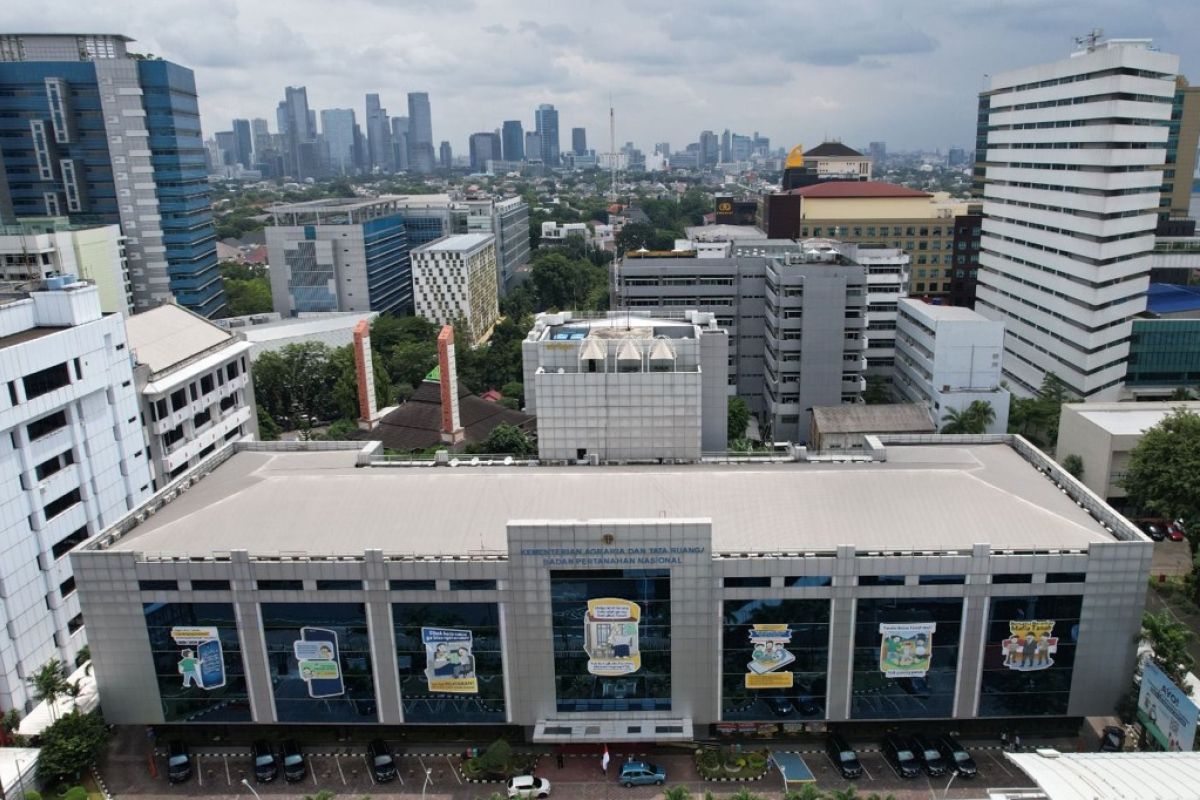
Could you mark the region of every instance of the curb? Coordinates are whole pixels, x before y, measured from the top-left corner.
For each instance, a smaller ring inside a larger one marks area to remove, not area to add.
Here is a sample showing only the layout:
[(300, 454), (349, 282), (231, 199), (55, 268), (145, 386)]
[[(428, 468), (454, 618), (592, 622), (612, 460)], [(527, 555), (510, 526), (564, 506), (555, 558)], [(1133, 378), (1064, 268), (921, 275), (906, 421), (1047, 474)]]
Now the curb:
[(98, 769), (93, 765), (90, 769), (91, 775), (99, 787), (106, 800), (114, 800), (114, 797), (108, 789)]

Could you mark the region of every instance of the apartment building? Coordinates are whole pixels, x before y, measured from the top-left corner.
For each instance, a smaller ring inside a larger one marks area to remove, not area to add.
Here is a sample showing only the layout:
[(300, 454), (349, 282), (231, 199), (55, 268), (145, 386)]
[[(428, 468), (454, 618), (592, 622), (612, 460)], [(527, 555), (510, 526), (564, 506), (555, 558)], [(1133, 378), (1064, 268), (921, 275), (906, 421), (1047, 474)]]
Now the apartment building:
[(453, 325), (465, 320), (470, 342), (474, 346), (486, 340), (499, 317), (495, 237), (490, 234), (473, 233), (445, 237), (415, 249), (413, 253), (413, 288), (417, 315), (441, 325)]

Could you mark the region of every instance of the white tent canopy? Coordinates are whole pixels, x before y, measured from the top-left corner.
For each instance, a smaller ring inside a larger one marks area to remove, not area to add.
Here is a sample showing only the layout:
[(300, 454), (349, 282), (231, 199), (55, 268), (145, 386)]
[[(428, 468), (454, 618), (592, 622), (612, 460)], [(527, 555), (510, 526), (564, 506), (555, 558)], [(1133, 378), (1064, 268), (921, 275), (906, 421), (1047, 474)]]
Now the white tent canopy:
[(77, 709), (82, 713), (89, 713), (99, 707), (99, 699), (95, 677), (90, 673), (90, 660), (74, 671), (67, 679), (69, 683), (78, 683), (80, 690), (79, 696), (74, 698), (64, 695), (57, 698), (52, 707), (44, 701), (36, 705), (32, 711), (22, 719), (18, 727), (18, 734), (25, 736), (38, 736), (55, 721)]
[(35, 771), (39, 750), (35, 748), (3, 747), (0, 751), (0, 789), (6, 798), (19, 798), (18, 790), (32, 790), (36, 788), (35, 779)]

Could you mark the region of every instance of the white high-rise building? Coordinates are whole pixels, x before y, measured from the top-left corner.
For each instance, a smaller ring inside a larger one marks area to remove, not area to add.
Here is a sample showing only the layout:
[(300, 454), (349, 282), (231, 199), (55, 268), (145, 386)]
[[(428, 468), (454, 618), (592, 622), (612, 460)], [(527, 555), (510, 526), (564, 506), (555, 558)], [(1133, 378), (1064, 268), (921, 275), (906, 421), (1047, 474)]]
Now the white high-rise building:
[(151, 497), (153, 488), (123, 317), (119, 314), (103, 315), (97, 287), (68, 278), (50, 278), (42, 289), (14, 299), (10, 294), (0, 304), (0, 413), (0, 598), (0, 708), (28, 711), (34, 705), (28, 679), (52, 658), (71, 664), (86, 640), (69, 552), (76, 545), (107, 528)]
[(1179, 57), (1151, 49), (1149, 40), (1092, 40), (1070, 58), (995, 75), (980, 99), (979, 146), (984, 174), (984, 215), (976, 309), (989, 318), (1006, 322), (1004, 374), (1016, 394), (1034, 393), (1047, 373), (1055, 373), (1075, 395), (1085, 399), (1116, 399), (1125, 376), (1132, 318), (1144, 308)]
[(472, 347), (487, 339), (499, 317), (495, 237), (491, 234), (472, 233), (444, 237), (412, 250), (413, 289), (416, 314), (440, 325), (451, 325), (464, 320)]

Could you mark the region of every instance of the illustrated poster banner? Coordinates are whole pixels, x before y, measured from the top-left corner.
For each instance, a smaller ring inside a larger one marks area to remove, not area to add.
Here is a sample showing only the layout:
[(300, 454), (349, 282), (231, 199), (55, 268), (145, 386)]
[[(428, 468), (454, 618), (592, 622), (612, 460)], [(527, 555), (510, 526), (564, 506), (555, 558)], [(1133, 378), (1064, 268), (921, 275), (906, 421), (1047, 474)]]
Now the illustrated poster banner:
[(306, 682), (309, 696), (315, 698), (323, 698), (339, 696), (346, 692), (340, 666), (338, 641), (336, 631), (317, 627), (301, 627), (301, 639), (293, 641), (293, 651), (300, 677)]
[(792, 671), (785, 671), (781, 669), (795, 661), (795, 657), (787, 648), (793, 634), (787, 624), (754, 624), (749, 632), (751, 651), (751, 659), (747, 665), (748, 672), (745, 677), (746, 689), (792, 688), (794, 679)]
[(638, 603), (618, 598), (597, 598), (588, 601), (587, 612), (584, 622), (584, 648), (589, 658), (588, 669), (590, 674), (601, 676), (621, 676), (634, 673), (640, 669), (641, 661), (638, 637), (641, 611)]
[(462, 694), (478, 694), (478, 687), (473, 650), (473, 634), (469, 630), (423, 627), (421, 631), (422, 641), (426, 650), (426, 666), (425, 673), (429, 691)]
[(936, 622), (915, 622), (913, 623), (880, 623), (879, 630), (881, 637), (880, 660), (880, 670), (889, 678), (924, 677), (930, 668), (932, 652), (933, 634), (936, 629)]
[(1192, 699), (1173, 683), (1161, 669), (1150, 660), (1144, 664), (1138, 702), (1137, 719), (1160, 748), (1167, 751), (1192, 751), (1199, 710)]
[(1004, 665), (1010, 669), (1024, 672), (1045, 670), (1054, 664), (1053, 656), (1057, 651), (1058, 637), (1053, 635), (1055, 620), (1013, 620), (1009, 622), (1010, 636), (1001, 643)]
[(225, 686), (226, 680), (222, 648), (217, 627), (206, 626), (174, 626), (170, 633), (172, 640), (181, 648), (177, 671), (181, 676), (183, 688), (198, 688), (208, 691)]

